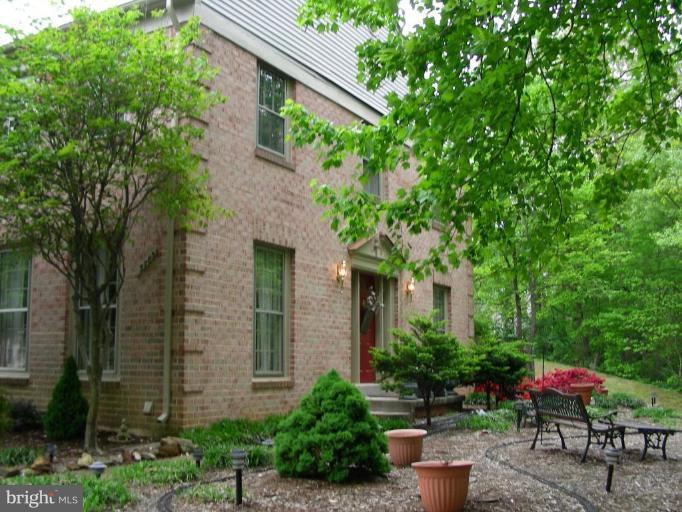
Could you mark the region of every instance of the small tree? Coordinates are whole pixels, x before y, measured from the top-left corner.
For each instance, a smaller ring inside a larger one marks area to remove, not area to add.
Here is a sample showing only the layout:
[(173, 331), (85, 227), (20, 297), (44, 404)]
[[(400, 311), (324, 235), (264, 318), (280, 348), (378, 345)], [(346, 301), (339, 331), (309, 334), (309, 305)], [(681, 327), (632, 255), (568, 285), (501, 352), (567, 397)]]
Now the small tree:
[[(125, 278), (124, 247), (137, 220), (153, 204), (161, 214), (170, 216), (170, 226), (194, 221), (203, 222), (215, 211), (205, 184), (207, 174), (199, 168), (199, 157), (192, 152), (194, 142), (203, 131), (185, 120), (198, 117), (221, 98), (203, 85), (216, 74), (204, 57), (196, 57), (187, 48), (200, 37), (198, 19), (191, 19), (171, 38), (162, 30), (147, 32), (137, 26), (142, 14), (136, 10), (110, 10), (101, 13), (80, 9), (72, 11), (73, 21), (67, 28), (49, 28), (25, 38), (16, 34), (11, 51), (0, 53), (0, 120), (6, 122), (0, 139), (0, 234), (5, 241), (35, 252), (65, 276), (71, 286), (74, 308), (81, 304), (90, 306), (89, 344), (86, 363), (90, 390), (85, 445), (91, 451), (97, 449), (97, 422), (105, 342), (111, 341), (110, 316)], [(81, 315), (76, 315), (77, 332), (84, 333)]]
[(483, 385), (485, 389), (487, 408), (491, 409), (491, 395), (493, 388), (497, 387), (496, 402), (497, 404), (500, 394), (507, 396), (513, 395), (513, 389), (528, 373), (527, 367), (528, 357), (521, 352), (520, 342), (500, 342), (488, 339), (478, 341), (470, 348), (472, 369), (471, 383)]
[(379, 374), (380, 381), (383, 388), (389, 390), (401, 390), (407, 382), (415, 382), (422, 396), (426, 413), (427, 425), (431, 425), (431, 408), (435, 398), (435, 391), (445, 386), (448, 381), (461, 381), (467, 374), (467, 365), (464, 351), (454, 336), (444, 331), (442, 322), (434, 322), (433, 315), (427, 317), (419, 316), (410, 319), (411, 333), (398, 329), (393, 329), (393, 336), (398, 340), (391, 343), (389, 350), (376, 348), (371, 349), (372, 365)]
[(292, 412), (279, 426), (279, 431), (275, 439), (275, 465), (280, 475), (318, 478), (322, 477), (332, 482), (342, 482), (350, 477), (353, 470), (373, 475), (384, 475), (390, 470), (385, 454), (387, 450), (387, 441), (376, 420), (371, 416), (367, 402), (357, 388), (340, 377), (336, 371), (332, 370), (318, 379), (311, 392), (302, 399), (300, 407)]
[(77, 365), (73, 357), (69, 357), (65, 364), (63, 372), (53, 391), (44, 419), (45, 431), (49, 439), (58, 440), (72, 439), (82, 435), (85, 430), (88, 411), (88, 404), (81, 392), (81, 386), (78, 374)]

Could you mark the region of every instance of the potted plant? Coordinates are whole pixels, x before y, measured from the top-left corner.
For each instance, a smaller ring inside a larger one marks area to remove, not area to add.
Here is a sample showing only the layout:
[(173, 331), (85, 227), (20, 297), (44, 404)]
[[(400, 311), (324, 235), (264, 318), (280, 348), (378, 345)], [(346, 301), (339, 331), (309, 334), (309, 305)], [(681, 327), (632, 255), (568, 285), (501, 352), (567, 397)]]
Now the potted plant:
[(423, 439), (428, 431), (421, 429), (398, 429), (384, 432), (388, 439), (389, 456), (391, 463), (395, 466), (406, 466), (414, 462), (420, 461), (423, 447)]
[(421, 500), (426, 512), (457, 512), (463, 510), (468, 492), (470, 472), (473, 462), (466, 460), (458, 461), (426, 461), (412, 463), (412, 467), (416, 470)]
[(577, 394), (581, 395), (582, 400), (585, 406), (590, 405), (592, 392), (595, 386), (594, 383), (586, 382), (581, 382), (577, 383), (570, 383), (570, 391)]

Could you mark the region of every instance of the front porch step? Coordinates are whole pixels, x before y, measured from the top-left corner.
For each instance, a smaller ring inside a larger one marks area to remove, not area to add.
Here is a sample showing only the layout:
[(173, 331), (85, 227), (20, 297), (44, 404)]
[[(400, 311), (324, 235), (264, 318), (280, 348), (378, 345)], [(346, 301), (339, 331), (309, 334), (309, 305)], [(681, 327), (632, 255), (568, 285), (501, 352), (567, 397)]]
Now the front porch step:
[(412, 425), (414, 418), (409, 414), (398, 412), (384, 412), (378, 411), (376, 412), (371, 412), (372, 416), (378, 419), (397, 419), (404, 420)]
[(383, 397), (371, 396), (366, 397), (369, 404), (370, 411), (373, 413), (377, 412), (390, 413), (388, 412), (413, 415), (416, 408), (423, 401), (420, 399), (401, 399), (396, 396), (385, 396)]
[(394, 397), (398, 395), (394, 392), (387, 391), (382, 389), (380, 385), (376, 383), (363, 383), (361, 384), (355, 384), (358, 389), (362, 392), (365, 397)]

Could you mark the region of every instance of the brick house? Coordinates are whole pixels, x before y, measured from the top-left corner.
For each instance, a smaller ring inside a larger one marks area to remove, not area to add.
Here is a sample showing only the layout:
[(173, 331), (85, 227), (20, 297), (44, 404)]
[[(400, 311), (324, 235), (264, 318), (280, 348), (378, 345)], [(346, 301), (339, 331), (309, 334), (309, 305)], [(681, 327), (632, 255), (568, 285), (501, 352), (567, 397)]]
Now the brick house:
[[(138, 224), (126, 256), (128, 273), (115, 311), (115, 343), (106, 350), (100, 424), (114, 428), (124, 417), (134, 430), (157, 433), (206, 423), (225, 417), (259, 417), (292, 409), (320, 374), (334, 368), (353, 383), (373, 382), (367, 348), (388, 343), (391, 327), (405, 326), (408, 316), (438, 308), (451, 331), (462, 341), (473, 336), (472, 268), (468, 262), (446, 274), (437, 274), (409, 290), (411, 276), (405, 273), (387, 278), (377, 271), (392, 242), (384, 233), (349, 247), (340, 243), (310, 196), (309, 181), (314, 178), (336, 185), (358, 180), (362, 162), (348, 160), (341, 169), (324, 175), (311, 148), (293, 149), (283, 140), (287, 122), (276, 114), (285, 97), (293, 98), (310, 110), (341, 124), (357, 119), (372, 123), (386, 110), (382, 94), (371, 94), (356, 82), (354, 46), (372, 34), (345, 26), (336, 34), (323, 35), (296, 27), (296, 0), (272, 0), (256, 3), (245, 0), (176, 0), (163, 18), (144, 22), (156, 28), (199, 15), (206, 36), (199, 48), (220, 71), (211, 86), (229, 98), (197, 122), (205, 127), (205, 138), (197, 148), (210, 172), (210, 186), (216, 202), (234, 213), (231, 218), (213, 222), (207, 230), (181, 231), (150, 215), (146, 222)], [(82, 367), (88, 339), (76, 340), (73, 326), (75, 315), (89, 315), (86, 308), (71, 308), (66, 280), (39, 258), (20, 258), (8, 251), (0, 252), (0, 385), (15, 399), (28, 399), (44, 410), (66, 355), (75, 354)], [(387, 198), (415, 178), (407, 171), (372, 178), (365, 186), (369, 192)], [(409, 241), (416, 255), (424, 254), (439, 234), (437, 230)], [(374, 299), (383, 306), (372, 312)]]

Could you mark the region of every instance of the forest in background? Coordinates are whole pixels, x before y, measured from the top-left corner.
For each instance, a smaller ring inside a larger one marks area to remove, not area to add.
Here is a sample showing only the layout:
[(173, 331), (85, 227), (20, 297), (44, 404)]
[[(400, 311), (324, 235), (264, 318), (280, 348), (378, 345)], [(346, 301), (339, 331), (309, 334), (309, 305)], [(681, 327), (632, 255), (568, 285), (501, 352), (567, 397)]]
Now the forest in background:
[(640, 182), (624, 184), (628, 191), (614, 201), (601, 197), (590, 182), (563, 200), (571, 202), (572, 216), (568, 221), (568, 229), (553, 235), (552, 226), (539, 215), (518, 216), (513, 224), (499, 225), (508, 235), (504, 243), (492, 244), (481, 254), (475, 268), (477, 337), (493, 336), (503, 339), (525, 339), (530, 342), (536, 356), (582, 366), (624, 377), (653, 382), (682, 391), (682, 150), (678, 144), (647, 158), (641, 145), (623, 157), (635, 162), (649, 161), (642, 169)]

